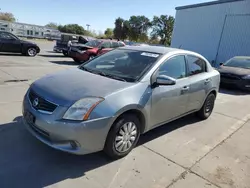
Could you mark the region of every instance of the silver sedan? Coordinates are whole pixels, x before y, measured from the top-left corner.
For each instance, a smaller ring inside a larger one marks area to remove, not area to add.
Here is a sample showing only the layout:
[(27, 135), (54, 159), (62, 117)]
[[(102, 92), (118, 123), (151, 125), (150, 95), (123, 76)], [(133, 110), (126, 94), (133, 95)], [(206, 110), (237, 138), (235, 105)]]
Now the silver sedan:
[(141, 134), (145, 133), (150, 130), (191, 113), (195, 113), (202, 119), (207, 119), (212, 112), (220, 81), (220, 75), (209, 63), (205, 58), (195, 52), (156, 46), (128, 46), (113, 50), (103, 55), (97, 57), (75, 68), (43, 77), (32, 84), (25, 95), (23, 103), (23, 120), (28, 130), (39, 140), (56, 149), (76, 154), (85, 154), (104, 150), (110, 157), (117, 158), (125, 156), (135, 147)]

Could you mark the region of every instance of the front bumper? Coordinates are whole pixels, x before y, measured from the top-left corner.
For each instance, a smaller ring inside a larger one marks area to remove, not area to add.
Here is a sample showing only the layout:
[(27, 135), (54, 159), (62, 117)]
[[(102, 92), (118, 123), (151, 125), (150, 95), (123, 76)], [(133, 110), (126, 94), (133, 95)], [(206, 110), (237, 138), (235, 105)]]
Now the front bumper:
[[(67, 111), (67, 107), (58, 106), (55, 111), (51, 114), (45, 114), (38, 111), (33, 108), (26, 94), (23, 103), (23, 120), (24, 124), (29, 131), (39, 140), (51, 147), (59, 150), (75, 154), (81, 155), (95, 152), (100, 151), (103, 149), (106, 139), (106, 137), (111, 126), (110, 124), (113, 118), (104, 118), (79, 122), (75, 121), (64, 120), (60, 118)], [(29, 121), (25, 115), (27, 112), (32, 114), (35, 117), (33, 122)]]
[(244, 79), (230, 79), (222, 77), (221, 78), (221, 84), (224, 85), (240, 89), (245, 90), (250, 90), (250, 80)]

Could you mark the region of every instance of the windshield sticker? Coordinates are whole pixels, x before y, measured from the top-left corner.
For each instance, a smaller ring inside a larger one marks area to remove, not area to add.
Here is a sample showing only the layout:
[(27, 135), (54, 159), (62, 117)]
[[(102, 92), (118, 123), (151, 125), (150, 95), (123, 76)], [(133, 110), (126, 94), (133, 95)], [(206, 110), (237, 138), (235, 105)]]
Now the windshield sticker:
[(159, 57), (159, 54), (150, 53), (146, 52), (144, 52), (140, 54), (144, 56), (152, 57), (156, 58)]

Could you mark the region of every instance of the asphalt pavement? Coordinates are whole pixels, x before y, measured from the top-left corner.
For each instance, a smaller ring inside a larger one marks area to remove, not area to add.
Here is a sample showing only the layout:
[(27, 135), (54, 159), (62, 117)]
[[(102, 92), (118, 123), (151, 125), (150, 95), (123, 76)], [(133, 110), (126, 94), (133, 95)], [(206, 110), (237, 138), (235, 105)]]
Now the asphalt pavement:
[(37, 57), (26, 57), (18, 54), (0, 54), (0, 188), (31, 187), (73, 187), (96, 188), (184, 188), (250, 188), (250, 139), (249, 135), (250, 129), (250, 94), (235, 90), (221, 89), (216, 101), (214, 112), (208, 120), (199, 121), (193, 114), (155, 129), (142, 136), (137, 147), (125, 158), (114, 161), (110, 160), (101, 152), (83, 156), (76, 156), (51, 149), (34, 138), (24, 127), (21, 120), (22, 99), (30, 84), (35, 80), (47, 74), (78, 66), (69, 58), (65, 57), (61, 54), (52, 52), (54, 42), (38, 42), (42, 50)]

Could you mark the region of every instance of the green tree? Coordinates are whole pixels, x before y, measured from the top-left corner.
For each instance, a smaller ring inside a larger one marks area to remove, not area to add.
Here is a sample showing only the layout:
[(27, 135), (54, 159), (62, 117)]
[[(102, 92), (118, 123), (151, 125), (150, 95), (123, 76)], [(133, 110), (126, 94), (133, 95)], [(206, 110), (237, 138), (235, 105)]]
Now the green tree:
[(119, 17), (119, 19), (118, 17), (115, 21), (115, 27), (113, 31), (114, 37), (115, 38), (120, 39), (124, 39), (123, 36), (124, 38), (123, 29), (123, 25), (125, 20)]
[(160, 37), (160, 44), (166, 45), (170, 45), (171, 43), (171, 38), (174, 25), (174, 17), (166, 15), (161, 15), (160, 17), (156, 16), (155, 15), (151, 23), (152, 25), (152, 29), (151, 36), (157, 38), (155, 37)]
[(15, 22), (16, 20), (16, 19), (12, 13), (6, 12), (0, 12), (0, 20), (3, 20), (11, 22)]
[(143, 37), (144, 39), (147, 34), (149, 27), (150, 29), (151, 24), (150, 20), (147, 17), (143, 16), (131, 16), (128, 22), (129, 22), (129, 37), (130, 39), (135, 41), (139, 41), (139, 39)]
[(104, 33), (107, 38), (112, 38), (113, 36), (113, 29), (111, 28), (107, 28)]
[(58, 29), (58, 24), (54, 23), (55, 22), (51, 22), (47, 24), (44, 26), (50, 28), (54, 29)]
[(86, 32), (86, 30), (81, 26), (77, 24), (68, 24), (63, 26), (61, 25), (58, 26), (58, 30), (61, 32), (68, 33), (77, 34), (84, 35)]

